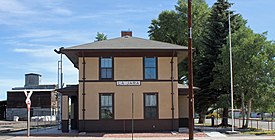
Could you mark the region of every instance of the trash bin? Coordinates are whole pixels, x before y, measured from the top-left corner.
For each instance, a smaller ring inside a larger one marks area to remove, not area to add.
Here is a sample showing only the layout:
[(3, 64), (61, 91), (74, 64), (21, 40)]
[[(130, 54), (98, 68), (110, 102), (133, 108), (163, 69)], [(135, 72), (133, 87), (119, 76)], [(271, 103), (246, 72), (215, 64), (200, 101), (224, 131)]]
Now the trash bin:
[(14, 116), (13, 121), (14, 121), (18, 122), (19, 118), (18, 116)]

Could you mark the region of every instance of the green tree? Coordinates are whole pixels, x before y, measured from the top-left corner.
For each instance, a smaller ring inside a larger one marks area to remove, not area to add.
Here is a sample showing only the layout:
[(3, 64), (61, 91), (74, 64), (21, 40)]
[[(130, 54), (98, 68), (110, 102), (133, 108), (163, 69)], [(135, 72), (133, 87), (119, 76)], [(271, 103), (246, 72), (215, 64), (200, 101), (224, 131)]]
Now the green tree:
[[(274, 104), (275, 100), (274, 96), (274, 84), (275, 60), (274, 62), (275, 54), (275, 48), (273, 43), (266, 40), (265, 34), (255, 34), (249, 27), (241, 26), (239, 30), (232, 34), (233, 57), (234, 87), (235, 106), (240, 107), (242, 103), (239, 102), (243, 101), (243, 111), (245, 106), (249, 107), (248, 108), (246, 114), (247, 118), (248, 118), (251, 111), (253, 107), (251, 106), (253, 105), (255, 109), (269, 111), (272, 113), (274, 110)], [(214, 72), (216, 72), (214, 75), (214, 80), (211, 84), (213, 89), (226, 91), (227, 88), (228, 90), (230, 85), (229, 58), (229, 50), (227, 46), (221, 49), (222, 52), (219, 56), (220, 61), (215, 64)], [(216, 103), (218, 107), (226, 107), (230, 106), (230, 102), (229, 89), (227, 93), (222, 94), (218, 97), (218, 101)], [(244, 128), (248, 126), (248, 120), (242, 122)]]
[[(268, 111), (273, 111), (274, 107), (275, 97), (274, 99), (275, 79), (275, 45), (271, 41), (267, 41), (265, 33), (261, 34), (255, 34), (251, 29), (247, 28), (243, 28), (233, 36), (234, 44), (235, 46), (233, 50), (234, 57), (234, 74), (235, 88), (237, 96), (240, 96), (240, 94), (243, 94), (243, 100), (247, 107), (248, 108), (246, 114), (247, 118), (251, 117), (250, 116), (250, 112), (254, 109)], [(245, 125), (242, 126), (247, 128), (248, 124), (248, 120), (247, 120)]]
[(103, 33), (101, 33), (97, 32), (97, 34), (95, 38), (96, 39), (95, 42), (98, 41), (100, 41), (107, 40), (107, 36)]
[[(231, 26), (233, 32), (239, 28), (243, 21), (240, 21), (240, 16), (236, 14), (229, 10), (232, 4), (225, 0), (218, 0), (212, 7), (210, 15), (207, 21), (205, 31), (202, 37), (203, 37), (202, 44), (203, 42), (202, 49), (202, 53), (201, 57), (196, 61), (198, 61), (196, 77), (197, 77), (197, 82), (196, 80), (195, 85), (202, 89), (195, 94), (195, 104), (198, 112), (200, 116), (199, 123), (204, 123), (204, 116), (207, 112), (208, 108), (215, 104), (219, 99), (220, 95), (226, 94), (230, 93), (228, 88), (222, 88), (218, 90), (215, 88), (211, 88), (211, 84), (214, 80), (214, 76), (216, 72), (214, 69), (216, 63), (221, 61), (219, 57), (221, 53), (221, 49), (225, 46), (227, 42), (228, 30), (228, 14), (230, 11), (231, 17)], [(222, 117), (227, 117), (228, 111), (228, 107), (225, 107), (223, 112), (224, 116)], [(227, 119), (223, 119), (222, 125), (227, 125)]]
[[(187, 0), (178, 0), (178, 2), (176, 6), (175, 5), (175, 10), (168, 11), (164, 11), (160, 13), (157, 19), (153, 19), (150, 26), (149, 27), (149, 31), (148, 31), (150, 39), (179, 45), (186, 46), (188, 45), (187, 39), (188, 39), (187, 9), (188, 5)], [(199, 53), (199, 48), (201, 45), (201, 37), (200, 37), (204, 31), (204, 25), (209, 14), (209, 10), (208, 6), (205, 1), (206, 0), (193, 0), (193, 6), (192, 4), (193, 12), (192, 10), (193, 18), (193, 47), (197, 50), (193, 60), (195, 60)], [(179, 79), (184, 76), (186, 81), (188, 73), (187, 68), (187, 60), (186, 60), (179, 64)]]

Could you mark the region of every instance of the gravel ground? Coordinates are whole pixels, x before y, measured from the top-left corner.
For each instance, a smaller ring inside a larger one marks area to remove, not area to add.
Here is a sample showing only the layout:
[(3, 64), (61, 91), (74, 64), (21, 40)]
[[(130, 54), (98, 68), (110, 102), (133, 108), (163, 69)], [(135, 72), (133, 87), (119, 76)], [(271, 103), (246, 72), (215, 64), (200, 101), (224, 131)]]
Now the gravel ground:
[(6, 132), (15, 131), (19, 130), (26, 129), (26, 122), (24, 121), (17, 121), (19, 122), (11, 121), (0, 121), (0, 132)]
[[(0, 121), (0, 134), (3, 133), (10, 132), (14, 132), (22, 130), (26, 130), (27, 128), (27, 122), (25, 121), (17, 121), (19, 122), (13, 121)], [(36, 128), (42, 128), (44, 126), (49, 126), (55, 124), (52, 122), (44, 122), (40, 121), (42, 122), (31, 122), (31, 129)]]

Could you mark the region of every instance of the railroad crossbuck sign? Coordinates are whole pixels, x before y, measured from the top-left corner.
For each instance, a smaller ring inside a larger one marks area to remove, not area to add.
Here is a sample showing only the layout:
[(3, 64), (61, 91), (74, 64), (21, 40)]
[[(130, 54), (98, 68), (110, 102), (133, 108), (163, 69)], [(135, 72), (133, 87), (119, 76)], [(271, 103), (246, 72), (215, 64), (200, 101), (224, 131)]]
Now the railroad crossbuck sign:
[(31, 106), (31, 102), (30, 98), (33, 92), (34, 91), (29, 91), (29, 92), (25, 90), (24, 91), (26, 98), (25, 102), (27, 106), (27, 108), (29, 111)]

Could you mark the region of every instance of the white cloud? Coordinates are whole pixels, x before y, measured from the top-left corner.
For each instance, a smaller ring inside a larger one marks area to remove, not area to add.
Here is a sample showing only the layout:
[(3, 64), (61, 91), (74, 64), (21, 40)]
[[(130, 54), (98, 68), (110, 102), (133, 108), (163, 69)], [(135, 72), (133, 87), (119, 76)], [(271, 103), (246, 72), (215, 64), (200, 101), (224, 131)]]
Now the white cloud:
[(50, 59), (48, 58), (55, 59), (57, 58), (56, 52), (55, 54), (54, 49), (58, 48), (58, 46), (49, 45), (45, 44), (31, 43), (19, 41), (17, 41), (10, 40), (6, 42), (6, 44), (14, 46), (15, 48), (12, 49), (13, 52), (18, 53), (24, 53), (26, 54), (34, 57), (45, 58)]
[(36, 38), (45, 37), (54, 36), (60, 34), (62, 34), (62, 32), (57, 30), (33, 30), (35, 31), (31, 31), (27, 33), (19, 35), (18, 37), (21, 38)]
[(56, 36), (52, 36), (40, 38), (36, 38), (30, 39), (30, 41), (40, 43), (52, 42), (56, 42), (64, 44), (64, 45), (62, 46), (67, 45), (71, 46), (70, 45), (82, 43), (91, 42), (93, 41), (93, 39), (90, 33), (85, 32), (79, 33), (81, 32), (72, 32), (68, 31), (57, 35)]
[(55, 8), (53, 8), (52, 11), (54, 14), (66, 16), (71, 16), (72, 15), (72, 11), (68, 9), (64, 8), (59, 8), (61, 7), (57, 8), (59, 7)]
[(29, 55), (36, 57), (53, 58), (57, 58), (57, 57), (53, 50), (55, 49), (34, 49), (20, 48), (16, 48), (15, 47), (14, 52), (21, 53), (27, 53)]
[(0, 11), (7, 13), (18, 14), (27, 14), (32, 13), (28, 8), (19, 2), (15, 0), (0, 0)]
[[(51, 23), (58, 22), (62, 22), (67, 19), (65, 18), (61, 18), (61, 16), (65, 17), (69, 17), (74, 13), (69, 9), (67, 8), (65, 3), (60, 1), (53, 0), (33, 1), (27, 1), (7, 0), (0, 0), (0, 24), (14, 26), (24, 26), (28, 25), (32, 26), (36, 23), (46, 23), (44, 22), (48, 21)], [(67, 18), (68, 21), (71, 18)]]
[[(92, 30), (91, 32), (87, 30), (56, 30), (38, 29), (30, 29), (32, 30), (27, 30), (26, 33), (23, 33), (10, 39), (14, 39), (13, 40), (9, 40), (8, 43), (17, 45), (17, 44), (22, 46), (22, 40), (21, 42), (17, 41), (12, 41), (14, 40), (21, 39), (27, 39), (28, 41), (33, 43), (29, 43), (27, 44), (31, 44), (27, 46), (30, 46), (32, 44), (40, 46), (51, 47), (55, 47), (57, 46), (45, 45), (48, 44), (61, 44), (59, 43), (63, 44), (62, 46), (66, 45), (69, 46), (82, 43), (91, 42), (93, 41), (92, 34)], [(40, 45), (37, 44), (42, 44)]]
[(44, 44), (30, 43), (21, 41), (9, 40), (4, 43), (7, 44), (15, 46), (26, 47), (30, 48), (31, 47), (36, 48), (34, 47), (45, 48), (55, 48), (56, 46)]
[[(25, 72), (43, 73), (47, 73), (55, 75), (57, 72), (57, 67), (58, 63), (56, 62), (60, 59), (56, 58), (56, 60), (47, 60), (41, 59), (43, 60), (38, 59), (31, 62), (20, 64), (14, 65), (10, 65), (6, 67), (10, 69), (19, 70)], [(78, 70), (75, 68), (74, 67), (72, 63), (66, 58), (63, 58), (63, 67), (64, 73), (69, 76), (73, 76), (76, 75)]]
[[(77, 15), (79, 16), (73, 17), (76, 19), (88, 19), (105, 18), (109, 18), (110, 20), (108, 22), (112, 21), (112, 18), (124, 17), (128, 17), (123, 20), (127, 20), (133, 18), (134, 18), (141, 15), (143, 17), (145, 16), (142, 14), (148, 14), (155, 10), (152, 8), (148, 8), (138, 9), (132, 8), (128, 6), (123, 6), (123, 5), (121, 6), (117, 6), (117, 9), (113, 9), (101, 11), (96, 13)], [(130, 15), (132, 16), (129, 16)]]

